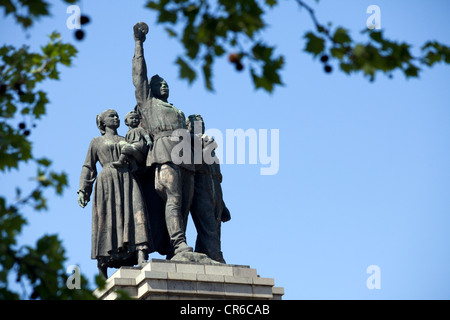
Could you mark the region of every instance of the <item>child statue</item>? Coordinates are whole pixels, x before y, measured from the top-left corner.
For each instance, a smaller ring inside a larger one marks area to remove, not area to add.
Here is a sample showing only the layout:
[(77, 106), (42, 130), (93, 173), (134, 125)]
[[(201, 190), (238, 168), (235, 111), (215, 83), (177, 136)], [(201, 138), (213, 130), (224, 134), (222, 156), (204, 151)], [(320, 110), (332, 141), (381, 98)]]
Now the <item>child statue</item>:
[[(152, 149), (151, 148), (153, 144), (151, 139), (149, 135), (145, 129), (139, 126), (141, 118), (136, 111), (131, 111), (126, 114), (125, 119), (125, 124), (130, 128), (126, 135), (125, 140), (131, 145), (129, 145), (122, 149), (122, 151), (118, 161), (113, 162), (112, 165), (117, 168), (128, 167), (126, 166), (131, 165), (133, 172), (139, 167), (145, 167), (145, 160), (147, 156), (148, 148)], [(137, 151), (138, 155), (136, 158), (136, 152)]]

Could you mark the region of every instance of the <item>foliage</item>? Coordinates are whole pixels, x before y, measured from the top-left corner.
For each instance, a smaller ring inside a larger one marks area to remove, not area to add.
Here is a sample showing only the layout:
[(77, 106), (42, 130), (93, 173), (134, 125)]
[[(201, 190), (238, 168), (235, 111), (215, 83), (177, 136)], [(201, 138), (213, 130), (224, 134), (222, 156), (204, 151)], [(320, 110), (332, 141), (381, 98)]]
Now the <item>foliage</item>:
[[(167, 0), (156, 1), (152, 0), (147, 2), (146, 6), (158, 13), (157, 23), (167, 24), (166, 30), (171, 37), (177, 38), (184, 46), (185, 52), (183, 57), (178, 57), (176, 61), (180, 68), (180, 77), (192, 82), (196, 77), (196, 73), (191, 65), (195, 61), (200, 61), (203, 75), (207, 90), (213, 90), (212, 77), (212, 66), (216, 57), (222, 57), (230, 47), (239, 51), (240, 59), (247, 59), (250, 64), (249, 70), (256, 86), (261, 87), (268, 91), (272, 91), (275, 84), (282, 84), (278, 73), (284, 62), (282, 57), (274, 55), (274, 48), (269, 46), (258, 40), (257, 33), (266, 27), (263, 18), (263, 9), (257, 0), (220, 0), (216, 2), (209, 1)], [(180, 33), (174, 27), (179, 24), (183, 25)], [(253, 45), (248, 48), (244, 47), (244, 42), (249, 42)], [(266, 5), (270, 5), (276, 1), (266, 1)]]
[[(12, 120), (19, 114), (29, 118), (31, 127), (36, 127), (35, 121), (46, 113), (46, 105), (49, 101), (45, 92), (41, 90), (36, 90), (36, 85), (47, 79), (59, 79), (58, 64), (70, 66), (71, 59), (76, 53), (76, 49), (72, 45), (62, 43), (58, 33), (52, 33), (50, 37), (50, 42), (45, 46), (41, 48), (42, 53), (33, 53), (25, 46), (19, 49), (5, 45), (0, 48), (0, 91), (0, 116), (3, 121), (0, 124), (0, 135), (1, 139), (0, 150), (0, 170), (16, 168), (21, 161), (27, 161), (33, 158), (31, 152), (31, 144), (28, 138), (31, 132), (26, 123), (22, 122), (16, 127), (7, 121)], [(38, 164), (46, 168), (50, 165), (50, 161), (45, 159), (38, 159)]]
[[(45, 235), (38, 239), (35, 246), (18, 246), (16, 238), (27, 222), (21, 211), (25, 206), (30, 206), (37, 211), (48, 209), (44, 191), (52, 187), (60, 196), (68, 183), (66, 174), (54, 172), (51, 168), (51, 160), (44, 158), (37, 158), (33, 155), (32, 144), (29, 138), (38, 121), (46, 114), (46, 106), (49, 102), (46, 92), (36, 88), (48, 79), (59, 80), (59, 65), (70, 66), (77, 51), (71, 44), (63, 43), (59, 34), (55, 32), (50, 35), (49, 43), (41, 47), (41, 53), (32, 52), (25, 46), (18, 48), (7, 45), (0, 46), (0, 172), (7, 172), (18, 169), (21, 163), (33, 162), (37, 167), (37, 175), (32, 179), (36, 185), (27, 195), (23, 195), (21, 187), (16, 189), (16, 201), (11, 205), (4, 196), (0, 196), (0, 299), (17, 299), (21, 298), (44, 299), (90, 299), (94, 298), (88, 288), (86, 279), (81, 277), (82, 290), (69, 290), (66, 285), (67, 276), (63, 264), (66, 259), (64, 248), (56, 235)], [(43, 1), (20, 1), (0, 0), (0, 6), (4, 8), (6, 15), (12, 14), (18, 24), (27, 29), (38, 18), (49, 15), (48, 4)], [(16, 282), (31, 288), (31, 293), (21, 295), (11, 290), (10, 281), (12, 273), (16, 275)], [(18, 124), (17, 118), (26, 119)], [(73, 0), (65, 1), (72, 4)]]
[[(168, 35), (177, 39), (183, 45), (185, 52), (176, 59), (180, 72), (180, 78), (186, 79), (191, 83), (198, 77), (194, 65), (201, 65), (207, 90), (213, 90), (213, 76), (212, 67), (215, 59), (228, 53), (229, 59), (239, 72), (244, 69), (243, 61), (248, 65), (251, 78), (256, 89), (260, 88), (271, 93), (275, 87), (282, 84), (280, 73), (284, 63), (284, 56), (275, 54), (275, 47), (266, 43), (262, 37), (262, 31), (267, 27), (264, 18), (264, 13), (277, 7), (279, 0), (219, 0), (215, 1), (199, 0), (148, 0), (146, 6), (158, 14), (157, 23), (165, 25)], [(430, 67), (439, 62), (450, 63), (450, 48), (437, 42), (427, 42), (422, 47), (422, 56), (414, 57), (411, 52), (411, 45), (405, 42), (392, 41), (386, 38), (382, 31), (363, 30), (363, 34), (367, 35), (367, 42), (357, 42), (353, 40), (347, 29), (341, 26), (331, 29), (318, 21), (311, 6), (301, 0), (293, 0), (310, 15), (315, 28), (304, 35), (305, 43), (304, 51), (314, 57), (319, 57), (324, 64), (324, 70), (328, 73), (332, 72), (332, 60), (337, 63), (341, 71), (347, 74), (360, 72), (372, 82), (377, 72), (385, 74), (391, 79), (394, 70), (400, 70), (407, 78), (418, 77), (422, 66)]]
[[(309, 12), (314, 22), (316, 28), (315, 32), (310, 31), (304, 36), (307, 40), (305, 48), (306, 52), (310, 53), (315, 57), (322, 54), (322, 61), (326, 63), (329, 56), (337, 61), (341, 70), (347, 74), (358, 72), (362, 72), (370, 81), (374, 81), (376, 73), (379, 72), (386, 74), (391, 78), (393, 71), (400, 70), (404, 74), (406, 78), (414, 77), (418, 77), (421, 70), (420, 65), (430, 67), (439, 62), (450, 63), (450, 48), (437, 42), (427, 42), (421, 48), (422, 56), (416, 57), (411, 53), (411, 45), (405, 42), (392, 41), (385, 38), (383, 31), (372, 30), (368, 29), (362, 31), (362, 34), (368, 34), (368, 41), (365, 43), (360, 43), (353, 41), (348, 31), (342, 27), (338, 27), (333, 30), (322, 25), (317, 21), (311, 8), (302, 4)], [(297, 1), (299, 4), (303, 1)]]
[[(49, 3), (43, 0), (0, 0), (0, 7), (4, 8), (5, 15), (12, 15), (18, 24), (25, 28), (25, 29), (31, 27), (35, 21), (39, 20), (41, 17), (45, 17), (50, 15), (49, 8)], [(78, 0), (62, 0), (67, 3), (72, 4), (78, 2)]]

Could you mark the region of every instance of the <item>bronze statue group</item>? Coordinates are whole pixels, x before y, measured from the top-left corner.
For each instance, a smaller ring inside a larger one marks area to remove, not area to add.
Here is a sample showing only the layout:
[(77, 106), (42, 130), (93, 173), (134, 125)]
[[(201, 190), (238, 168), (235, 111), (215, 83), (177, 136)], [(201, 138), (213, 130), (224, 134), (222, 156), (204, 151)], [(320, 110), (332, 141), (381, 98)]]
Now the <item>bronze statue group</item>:
[[(186, 242), (186, 229), (189, 211), (197, 231), (195, 252), (204, 255), (216, 262), (225, 263), (222, 253), (220, 237), (221, 223), (230, 220), (230, 214), (223, 201), (221, 185), (222, 177), (217, 159), (211, 163), (194, 161), (194, 145), (200, 146), (214, 156), (210, 137), (204, 135), (204, 122), (200, 115), (192, 115), (186, 118), (183, 112), (168, 102), (169, 88), (165, 80), (156, 74), (148, 82), (146, 65), (143, 53), (143, 46), (149, 26), (141, 22), (134, 26), (135, 51), (132, 63), (132, 74), (137, 106), (125, 116), (125, 124), (130, 128), (125, 137), (118, 136), (117, 129), (120, 123), (116, 110), (108, 109), (97, 116), (97, 126), (102, 134), (91, 141), (81, 175), (77, 202), (84, 208), (92, 197), (92, 243), (91, 258), (97, 260), (100, 273), (107, 277), (107, 268), (118, 268), (122, 266), (144, 265), (149, 253), (156, 252), (175, 260), (190, 254), (195, 250)], [(181, 149), (177, 155), (189, 161), (174, 161), (173, 154), (182, 139), (176, 133), (184, 130), (191, 141), (190, 150)], [(195, 129), (198, 124), (202, 127), (200, 134)], [(102, 169), (98, 174), (96, 168), (98, 162)]]

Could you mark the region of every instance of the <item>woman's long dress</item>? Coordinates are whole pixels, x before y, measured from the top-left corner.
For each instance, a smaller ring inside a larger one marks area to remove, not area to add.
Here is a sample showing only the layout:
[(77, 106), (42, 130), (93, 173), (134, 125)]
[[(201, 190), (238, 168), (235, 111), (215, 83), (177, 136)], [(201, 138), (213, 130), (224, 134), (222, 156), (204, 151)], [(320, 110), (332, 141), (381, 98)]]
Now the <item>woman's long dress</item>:
[[(117, 268), (123, 266), (128, 266), (137, 264), (136, 250), (140, 249), (146, 252), (153, 252), (150, 226), (148, 219), (145, 202), (142, 195), (142, 191), (136, 176), (128, 169), (117, 169), (112, 166), (112, 162), (117, 161), (120, 156), (122, 147), (126, 145), (125, 139), (117, 135), (103, 135), (92, 140), (82, 170), (80, 181), (80, 191), (85, 193), (88, 200), (93, 190), (92, 209), (92, 245), (91, 258), (98, 260), (99, 266)], [(96, 163), (99, 162), (103, 168), (97, 176)]]

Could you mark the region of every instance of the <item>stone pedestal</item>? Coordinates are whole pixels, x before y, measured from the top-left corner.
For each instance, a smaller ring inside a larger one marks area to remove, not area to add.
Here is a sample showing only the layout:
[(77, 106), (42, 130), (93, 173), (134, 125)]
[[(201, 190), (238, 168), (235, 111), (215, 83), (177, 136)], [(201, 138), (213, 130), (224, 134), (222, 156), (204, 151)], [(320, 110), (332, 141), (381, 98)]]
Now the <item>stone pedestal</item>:
[(125, 291), (134, 298), (143, 300), (164, 299), (162, 300), (179, 299), (248, 299), (280, 300), (285, 290), (280, 287), (274, 287), (274, 278), (263, 278), (258, 275), (256, 270), (248, 266), (224, 264), (210, 264), (152, 259), (143, 268), (131, 267), (122, 267), (107, 279), (105, 288), (101, 291), (97, 289), (93, 293), (101, 300), (113, 300), (117, 298), (116, 290), (120, 289)]

